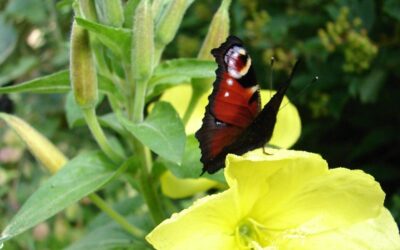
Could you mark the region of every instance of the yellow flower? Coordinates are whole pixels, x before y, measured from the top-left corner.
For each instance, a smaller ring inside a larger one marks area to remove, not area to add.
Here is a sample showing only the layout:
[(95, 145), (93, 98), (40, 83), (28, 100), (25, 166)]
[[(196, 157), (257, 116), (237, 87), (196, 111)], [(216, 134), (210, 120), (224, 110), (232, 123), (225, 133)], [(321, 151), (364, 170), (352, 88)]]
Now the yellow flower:
[[(285, 97), (282, 103), (281, 107), (286, 106), (278, 112), (276, 125), (274, 131), (274, 133), (269, 143), (272, 145), (284, 148), (289, 148), (298, 140), (301, 130), (301, 121), (297, 110), (295, 106), (289, 102), (288, 98)], [(218, 182), (212, 181), (205, 178), (191, 179), (180, 179), (168, 171), (166, 171), (161, 177), (161, 186), (164, 194), (171, 198), (183, 198), (191, 196), (196, 193), (207, 190), (218, 185)], [(167, 101), (171, 103), (182, 118), (189, 103), (192, 90), (191, 85), (180, 85), (166, 91), (161, 98), (163, 101)], [(208, 102), (208, 97), (211, 92), (211, 90), (201, 97), (193, 113), (186, 126), (186, 135), (194, 134), (201, 126), (202, 120), (205, 112), (205, 108)], [(274, 93), (266, 90), (261, 90), (262, 105), (265, 105)]]
[(383, 203), (385, 194), (373, 177), (359, 170), (351, 170), (344, 168), (328, 169), (327, 164), (319, 155), (300, 151), (278, 150), (268, 149), (271, 154), (267, 156), (260, 150), (255, 150), (242, 156), (228, 155), (226, 162), (225, 176), (230, 188), (224, 192), (202, 198), (186, 209), (164, 221), (145, 238), (157, 249), (167, 250), (192, 249), (228, 250), (243, 249), (378, 249), (391, 250), (400, 249), (400, 238), (397, 226), (389, 212), (384, 208)]

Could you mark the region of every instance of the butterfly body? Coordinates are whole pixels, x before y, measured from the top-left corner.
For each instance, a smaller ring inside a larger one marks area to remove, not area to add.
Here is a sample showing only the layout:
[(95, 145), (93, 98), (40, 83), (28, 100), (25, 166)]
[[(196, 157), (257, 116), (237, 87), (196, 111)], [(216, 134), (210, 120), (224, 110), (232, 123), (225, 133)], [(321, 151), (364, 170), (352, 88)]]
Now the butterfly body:
[(259, 90), (254, 70), (251, 64), (251, 59), (244, 47), (242, 41), (236, 37), (230, 36), (220, 47), (212, 50), (211, 52), (214, 56), (218, 65), (216, 72), (217, 77), (213, 85), (213, 91), (209, 97), (209, 104), (207, 105), (202, 127), (194, 134), (200, 143), (200, 147), (202, 154), (201, 161), (204, 165), (203, 172), (214, 173), (225, 166), (225, 156), (230, 153), (240, 155), (257, 148), (262, 147), (271, 139), (276, 120), (277, 113), (285, 93), (290, 83), (291, 78), (280, 87), (277, 92), (265, 106), (261, 110), (261, 102)]

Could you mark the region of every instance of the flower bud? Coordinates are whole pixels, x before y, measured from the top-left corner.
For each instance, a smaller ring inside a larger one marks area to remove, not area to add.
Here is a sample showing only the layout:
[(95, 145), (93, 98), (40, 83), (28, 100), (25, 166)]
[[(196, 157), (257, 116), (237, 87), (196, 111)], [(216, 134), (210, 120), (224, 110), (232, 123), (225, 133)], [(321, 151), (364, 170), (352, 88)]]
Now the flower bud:
[(140, 4), (137, 7), (135, 12), (133, 28), (133, 33), (134, 35), (132, 47), (132, 64), (134, 68), (135, 79), (147, 79), (151, 75), (154, 56), (154, 37), (153, 28), (154, 30), (153, 21), (152, 10), (150, 5), (149, 0), (141, 0)]
[(95, 7), (95, 2), (91, 0), (79, 0), (79, 5), (80, 11), (84, 18), (85, 18), (91, 21), (96, 21), (97, 19), (97, 15)]
[(211, 22), (211, 24), (205, 39), (199, 52), (198, 57), (200, 59), (207, 59), (211, 60), (213, 59), (210, 51), (214, 48), (219, 46), (223, 42), (225, 41), (229, 34), (230, 21), (228, 12), (231, 0), (223, 0), (218, 10), (215, 14)]
[[(213, 60), (211, 53), (212, 49), (217, 47), (226, 40), (229, 34), (230, 21), (228, 12), (231, 0), (223, 0), (218, 10), (213, 17), (208, 32), (200, 50), (197, 57), (200, 59), (209, 60)], [(193, 91), (199, 94), (204, 93), (208, 91), (212, 83), (213, 79), (193, 79), (192, 82)]]
[(70, 75), (72, 87), (74, 94), (76, 103), (82, 108), (93, 108), (97, 102), (98, 96), (97, 76), (94, 61), (92, 56), (91, 51), (88, 32), (76, 24), (75, 20), (72, 27), (71, 42), (70, 67)]
[(101, 23), (115, 27), (121, 27), (124, 22), (124, 15), (121, 1), (119, 0), (97, 0), (96, 3), (97, 14), (99, 19)]
[(155, 37), (156, 47), (162, 49), (173, 40), (178, 29), (180, 25), (185, 12), (188, 6), (187, 0), (172, 0), (168, 5), (166, 9), (161, 17), (158, 21), (156, 27), (156, 32)]
[(43, 166), (49, 170), (52, 174), (58, 171), (67, 161), (67, 159), (60, 150), (55, 147), (50, 141), (28, 124), (19, 118), (15, 116), (9, 115), (4, 113), (0, 113), (0, 118), (4, 119), (7, 124), (17, 133), (26, 144), (31, 152), (37, 160), (41, 162)]

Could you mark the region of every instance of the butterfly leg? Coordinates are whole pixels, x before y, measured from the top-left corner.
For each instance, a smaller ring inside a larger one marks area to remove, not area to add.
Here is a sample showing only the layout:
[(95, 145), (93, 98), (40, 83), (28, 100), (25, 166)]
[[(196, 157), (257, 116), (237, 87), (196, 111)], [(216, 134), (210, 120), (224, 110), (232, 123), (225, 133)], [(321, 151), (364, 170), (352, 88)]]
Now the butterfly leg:
[(272, 155), (272, 154), (267, 152), (266, 149), (265, 144), (262, 148), (263, 153), (266, 155)]

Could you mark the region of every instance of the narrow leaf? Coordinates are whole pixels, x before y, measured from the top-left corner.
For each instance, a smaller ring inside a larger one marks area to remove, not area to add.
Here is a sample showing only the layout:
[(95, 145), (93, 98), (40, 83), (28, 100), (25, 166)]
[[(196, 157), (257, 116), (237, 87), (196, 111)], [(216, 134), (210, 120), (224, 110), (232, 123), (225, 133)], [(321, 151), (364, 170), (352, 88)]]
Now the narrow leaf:
[(166, 89), (175, 85), (185, 83), (189, 83), (191, 78), (204, 78), (215, 77), (216, 66), (214, 62), (206, 60), (202, 60), (191, 58), (187, 58), (185, 59), (175, 59), (166, 61), (160, 64), (155, 70), (152, 77), (149, 82), (147, 94), (148, 97), (152, 97), (155, 96)]
[[(64, 250), (79, 250), (94, 249), (98, 250), (119, 249), (152, 249), (143, 239), (139, 239), (134, 237), (122, 229), (119, 225), (114, 222), (110, 222), (105, 225), (98, 227), (91, 231), (81, 239)], [(148, 216), (140, 215), (132, 216), (128, 216), (127, 220), (132, 224), (144, 229), (145, 231), (149, 231), (151, 226), (151, 221)]]
[(153, 109), (149, 116), (141, 123), (135, 124), (122, 117), (121, 118), (124, 127), (146, 146), (159, 155), (164, 158), (175, 163), (180, 163), (181, 161), (185, 146), (185, 133), (183, 124), (177, 113), (169, 103), (163, 102), (158, 102)]
[[(0, 88), (0, 93), (26, 93), (26, 92), (43, 94), (50, 93), (63, 93), (67, 92), (71, 90), (70, 81), (70, 76), (69, 70), (63, 70), (58, 72), (21, 83), (14, 85)], [(99, 85), (99, 91), (115, 95), (118, 99), (122, 97), (121, 93), (113, 83), (113, 82), (105, 77), (98, 75)]]
[(96, 152), (93, 152), (80, 155), (67, 163), (63, 168), (45, 182), (39, 189), (34, 192), (21, 208), (4, 230), (0, 238), (0, 242), (11, 238), (19, 234), (45, 220), (84, 197), (100, 188), (117, 174), (118, 172), (111, 162), (102, 154)]
[(37, 93), (61, 93), (66, 92), (70, 90), (69, 72), (68, 70), (64, 70), (52, 74), (41, 77), (15, 85), (11, 86), (5, 87), (0, 88), (0, 93), (11, 93), (18, 92), (22, 93), (26, 92)]
[(104, 44), (105, 46), (109, 48), (116, 54), (120, 56), (125, 56), (126, 52), (129, 51), (130, 46), (131, 42), (131, 38), (132, 34), (130, 30), (122, 28), (117, 28), (97, 23), (78, 17), (74, 18), (78, 24), (89, 31), (96, 35), (100, 42)]
[(66, 119), (68, 124), (68, 127), (71, 128), (84, 125), (85, 123), (84, 117), (83, 113), (81, 109), (76, 103), (72, 92), (69, 92), (66, 99), (65, 106)]
[(216, 66), (215, 62), (207, 60), (203, 60), (192, 58), (183, 58), (179, 59), (174, 59), (166, 61), (160, 64), (155, 70), (153, 75), (156, 77), (169, 75), (184, 76), (192, 78), (203, 78), (214, 77), (215, 75)]

